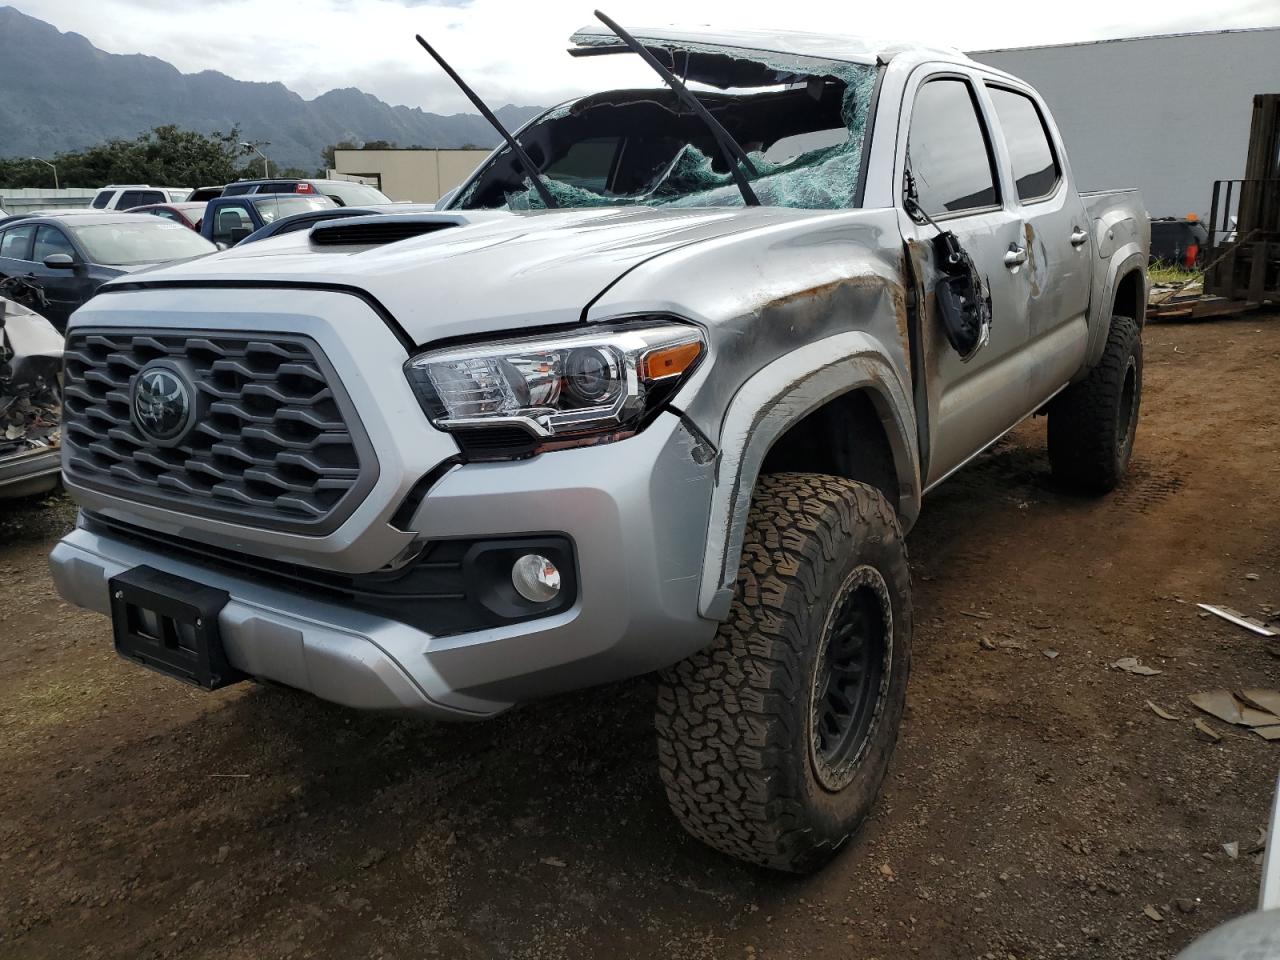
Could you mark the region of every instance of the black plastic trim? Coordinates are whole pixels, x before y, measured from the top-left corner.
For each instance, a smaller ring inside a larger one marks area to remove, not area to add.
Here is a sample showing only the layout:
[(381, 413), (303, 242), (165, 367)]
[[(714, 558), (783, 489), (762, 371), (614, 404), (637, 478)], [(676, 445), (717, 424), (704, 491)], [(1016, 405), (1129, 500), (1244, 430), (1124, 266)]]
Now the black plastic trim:
[[(419, 556), (401, 568), (351, 575), (250, 555), (177, 538), (85, 512), (85, 529), (162, 555), (183, 559), (236, 577), (250, 577), (257, 583), (367, 612), (419, 629), (435, 636), (449, 636), (546, 617), (571, 608), (577, 601), (578, 587), (576, 547), (565, 533), (529, 533), (508, 537), (452, 538), (429, 541)], [(525, 553), (538, 553), (553, 561), (563, 578), (560, 592), (550, 603), (532, 603), (516, 593), (509, 574), (514, 561)]]

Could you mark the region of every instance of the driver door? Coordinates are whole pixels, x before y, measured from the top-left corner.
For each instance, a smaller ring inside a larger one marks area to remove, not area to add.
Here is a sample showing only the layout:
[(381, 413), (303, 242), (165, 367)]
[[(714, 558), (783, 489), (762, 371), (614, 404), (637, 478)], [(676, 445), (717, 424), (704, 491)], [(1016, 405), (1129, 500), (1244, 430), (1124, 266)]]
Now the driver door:
[[(1028, 342), (1027, 285), (1017, 269), (1022, 227), (1017, 211), (1004, 201), (995, 149), (973, 77), (950, 67), (936, 73), (924, 66), (905, 94), (908, 105), (899, 134), (901, 184), (913, 186), (916, 203), (935, 223), (921, 222), (908, 213), (909, 201), (899, 205), (900, 226), (913, 261), (912, 267), (924, 279), (925, 295), (920, 317), (921, 360), (930, 424), (926, 471), (926, 485), (935, 485), (1024, 416), (1022, 377), (1018, 368), (1019, 354)], [(990, 337), (986, 344), (964, 360), (951, 346), (938, 307), (935, 284), (941, 268), (934, 239), (942, 231), (952, 232), (972, 260), (991, 303)]]
[[(30, 267), (32, 273), (44, 291), (47, 304), (45, 315), (60, 330), (64, 329), (71, 314), (92, 295), (91, 284), (84, 260), (65, 233), (57, 227), (42, 223), (37, 227)], [(73, 269), (52, 269), (44, 265), (44, 258), (53, 254), (65, 254), (70, 256), (76, 264)]]

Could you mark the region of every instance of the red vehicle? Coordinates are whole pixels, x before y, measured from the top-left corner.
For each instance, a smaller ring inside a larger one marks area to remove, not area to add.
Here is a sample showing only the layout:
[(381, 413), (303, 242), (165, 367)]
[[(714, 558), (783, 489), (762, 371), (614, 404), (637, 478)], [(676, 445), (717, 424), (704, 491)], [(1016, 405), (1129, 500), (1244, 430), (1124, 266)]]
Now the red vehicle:
[(144, 213), (165, 218), (199, 232), (201, 227), (206, 206), (206, 202), (181, 202), (177, 203), (145, 205), (131, 208), (125, 212)]

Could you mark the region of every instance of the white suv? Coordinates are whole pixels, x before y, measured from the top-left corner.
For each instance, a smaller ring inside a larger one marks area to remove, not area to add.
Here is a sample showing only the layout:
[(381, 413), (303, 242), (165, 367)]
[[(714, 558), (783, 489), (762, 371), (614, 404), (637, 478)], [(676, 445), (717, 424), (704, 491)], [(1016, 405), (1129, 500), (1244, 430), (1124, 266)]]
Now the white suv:
[(191, 192), (191, 188), (175, 188), (153, 187), (143, 184), (132, 185), (109, 185), (99, 190), (92, 202), (92, 208), (103, 210), (125, 210), (144, 205), (184, 202)]

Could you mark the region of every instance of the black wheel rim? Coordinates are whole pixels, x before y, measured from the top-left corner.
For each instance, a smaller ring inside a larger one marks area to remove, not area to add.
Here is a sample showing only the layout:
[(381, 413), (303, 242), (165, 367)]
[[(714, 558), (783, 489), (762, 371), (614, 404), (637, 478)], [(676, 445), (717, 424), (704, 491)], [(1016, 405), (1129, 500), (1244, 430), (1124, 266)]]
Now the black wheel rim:
[(814, 678), (811, 717), (811, 738), (813, 766), (819, 782), (828, 790), (840, 790), (850, 782), (878, 718), (885, 688), (892, 641), (892, 610), (884, 579), (873, 567), (857, 567), (843, 587), (828, 615)]
[(1131, 451), (1136, 430), (1138, 395), (1138, 372), (1136, 360), (1131, 356), (1126, 367), (1120, 398), (1118, 430), (1119, 447), (1117, 453), (1120, 464), (1126, 463)]

